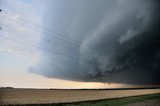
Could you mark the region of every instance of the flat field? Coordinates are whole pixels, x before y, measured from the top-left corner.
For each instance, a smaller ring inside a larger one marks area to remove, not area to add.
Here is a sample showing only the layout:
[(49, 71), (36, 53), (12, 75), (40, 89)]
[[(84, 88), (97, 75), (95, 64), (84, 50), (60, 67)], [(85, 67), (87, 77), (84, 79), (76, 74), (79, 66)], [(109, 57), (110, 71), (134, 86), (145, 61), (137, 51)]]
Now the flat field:
[(44, 104), (61, 103), (76, 102), (80, 101), (99, 100), (104, 99), (119, 98), (133, 96), (143, 95), (147, 94), (151, 94), (160, 93), (160, 89), (142, 89), (116, 90), (63, 90), (37, 89), (0, 89), (0, 104), (3, 105), (12, 105), (35, 104)]

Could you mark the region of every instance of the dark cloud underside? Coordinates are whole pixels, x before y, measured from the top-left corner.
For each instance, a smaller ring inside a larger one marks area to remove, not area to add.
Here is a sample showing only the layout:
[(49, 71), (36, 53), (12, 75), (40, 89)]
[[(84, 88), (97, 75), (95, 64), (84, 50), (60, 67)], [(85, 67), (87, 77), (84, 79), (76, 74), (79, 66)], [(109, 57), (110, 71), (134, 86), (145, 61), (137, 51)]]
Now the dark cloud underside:
[[(159, 9), (160, 5), (158, 0), (103, 0), (99, 1), (93, 0), (76, 0), (78, 1), (70, 0), (66, 1), (64, 0), (58, 1), (47, 1), (49, 7), (45, 14), (49, 17), (44, 17), (44, 25), (45, 25), (59, 32), (65, 36), (73, 39), (76, 41), (80, 42), (80, 46), (75, 46), (74, 44), (70, 44), (64, 41), (59, 40), (55, 38), (50, 38), (46, 35), (43, 37), (53, 40), (61, 45), (65, 45), (65, 47), (54, 45), (44, 46), (49, 49), (58, 51), (67, 55), (71, 57), (77, 57), (74, 59), (42, 51), (42, 58), (38, 65), (31, 68), (30, 71), (35, 73), (42, 74), (43, 76), (62, 79), (78, 81), (86, 81), (109, 82), (117, 83), (138, 84), (159, 84), (160, 82), (160, 26), (160, 20)], [(42, 40), (42, 44), (44, 47), (43, 38)]]

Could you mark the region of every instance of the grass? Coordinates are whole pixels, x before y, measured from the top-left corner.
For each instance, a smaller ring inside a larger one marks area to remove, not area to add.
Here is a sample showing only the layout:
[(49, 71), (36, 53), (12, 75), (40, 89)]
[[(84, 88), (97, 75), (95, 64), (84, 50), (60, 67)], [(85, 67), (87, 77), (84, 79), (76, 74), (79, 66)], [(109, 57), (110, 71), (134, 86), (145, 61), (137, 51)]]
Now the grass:
[(142, 102), (146, 100), (159, 99), (160, 99), (160, 94), (149, 94), (151, 95), (136, 96), (132, 97), (120, 98), (115, 99), (101, 100), (92, 101), (80, 102), (75, 103), (61, 104), (54, 104), (57, 106), (121, 106), (126, 105), (132, 103)]

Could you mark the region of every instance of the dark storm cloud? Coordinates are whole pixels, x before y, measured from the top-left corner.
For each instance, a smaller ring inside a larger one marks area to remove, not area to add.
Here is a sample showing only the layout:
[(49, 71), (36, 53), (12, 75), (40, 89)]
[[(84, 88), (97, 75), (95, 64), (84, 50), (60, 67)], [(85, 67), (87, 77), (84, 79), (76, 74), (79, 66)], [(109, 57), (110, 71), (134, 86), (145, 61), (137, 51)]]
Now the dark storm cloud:
[[(65, 49), (64, 47), (48, 43), (49, 45), (43, 43), (43, 38), (41, 45), (42, 46), (48, 49), (55, 50), (68, 56), (77, 58), (72, 59), (64, 56), (46, 52), (42, 51), (42, 58), (39, 64), (31, 69), (30, 71), (41, 74), (47, 77), (65, 79), (69, 80), (84, 81), (112, 82), (117, 83), (142, 84), (153, 84), (160, 83), (160, 77), (159, 79), (160, 71), (160, 49), (159, 45), (160, 41), (160, 28), (159, 1), (153, 0), (100, 0), (102, 1), (94, 0), (64, 0), (58, 1), (48, 1), (48, 5), (49, 7), (44, 18), (44, 24), (57, 32), (59, 32), (65, 36), (73, 39), (76, 41), (80, 42), (80, 46), (76, 46), (72, 44), (53, 38), (46, 36), (48, 35), (43, 36), (50, 39), (60, 45), (65, 45)], [(93, 50), (89, 49), (92, 48)]]

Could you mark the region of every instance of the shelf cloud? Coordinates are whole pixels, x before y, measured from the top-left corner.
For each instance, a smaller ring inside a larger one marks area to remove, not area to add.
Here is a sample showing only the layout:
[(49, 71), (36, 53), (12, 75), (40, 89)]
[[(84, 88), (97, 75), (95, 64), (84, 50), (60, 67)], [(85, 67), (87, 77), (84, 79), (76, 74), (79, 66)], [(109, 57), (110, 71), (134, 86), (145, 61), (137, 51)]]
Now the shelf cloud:
[[(44, 15), (42, 23), (51, 30), (56, 32), (60, 34), (60, 35), (47, 31), (43, 35), (43, 37), (39, 45), (44, 48), (52, 52), (46, 52), (45, 50), (41, 50), (41, 58), (38, 64), (30, 68), (29, 72), (40, 74), (46, 77), (77, 81), (94, 82), (124, 83), (129, 84), (160, 84), (160, 35), (160, 17), (159, 12), (160, 8), (160, 2), (156, 0), (90, 0), (46, 0), (45, 4), (48, 8), (44, 11)], [(43, 39), (49, 39), (48, 44), (44, 43)]]

